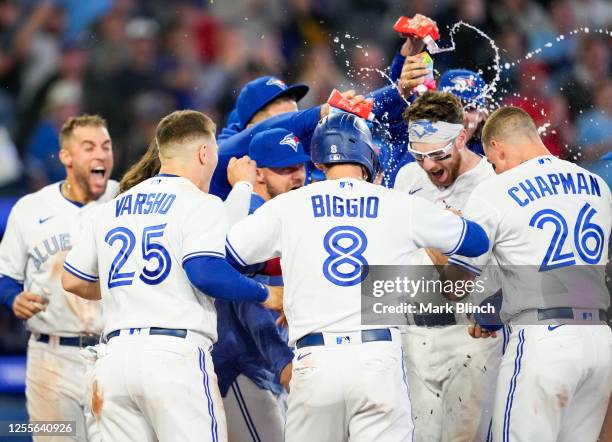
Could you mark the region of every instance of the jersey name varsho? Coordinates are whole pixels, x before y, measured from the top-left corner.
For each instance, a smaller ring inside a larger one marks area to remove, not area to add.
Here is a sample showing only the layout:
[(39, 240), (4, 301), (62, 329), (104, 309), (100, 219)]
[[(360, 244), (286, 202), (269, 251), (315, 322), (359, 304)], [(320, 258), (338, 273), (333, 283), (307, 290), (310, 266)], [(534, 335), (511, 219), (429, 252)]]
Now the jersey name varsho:
[(378, 216), (379, 198), (375, 196), (354, 198), (343, 198), (339, 196), (334, 196), (328, 194), (324, 195), (311, 195), (312, 207), (314, 217), (344, 217), (375, 218)]
[(508, 194), (522, 207), (526, 206), (532, 201), (548, 196), (563, 194), (581, 194), (601, 196), (599, 184), (593, 175), (588, 175), (588, 183), (585, 174), (581, 173), (553, 173), (542, 176), (536, 176), (531, 179), (527, 179), (508, 189)]
[(116, 200), (115, 207), (115, 218), (125, 214), (166, 214), (170, 209), (177, 195), (164, 193), (154, 193), (137, 193), (136, 195), (128, 194)]

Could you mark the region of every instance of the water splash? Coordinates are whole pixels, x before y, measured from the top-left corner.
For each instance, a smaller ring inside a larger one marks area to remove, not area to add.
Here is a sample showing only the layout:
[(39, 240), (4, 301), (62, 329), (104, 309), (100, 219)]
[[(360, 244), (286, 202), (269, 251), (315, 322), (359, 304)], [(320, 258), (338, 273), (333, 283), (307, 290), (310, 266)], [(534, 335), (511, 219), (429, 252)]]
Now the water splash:
[[(484, 99), (493, 104), (494, 102), (494, 98), (493, 94), (497, 91), (497, 85), (500, 79), (500, 71), (501, 73), (500, 62), (499, 49), (494, 40), (482, 30), (468, 23), (460, 21), (451, 26), (449, 33), (449, 37), (451, 42), (450, 46), (445, 48), (438, 48), (437, 53), (441, 53), (454, 51), (456, 47), (454, 39), (454, 35), (461, 26), (464, 26), (475, 31), (479, 35), (487, 40), (494, 52), (493, 69), (495, 72), (494, 78), (483, 89), (481, 93), (465, 105), (467, 106), (476, 105), (478, 100)], [(482, 70), (478, 71), (482, 76)]]
[[(548, 49), (553, 47), (555, 43), (558, 43), (562, 41), (566, 38), (564, 34), (560, 34), (555, 38), (555, 42), (548, 42), (541, 47), (535, 49), (527, 53), (523, 58), (516, 60), (509, 64), (513, 67), (517, 65), (526, 60), (532, 59), (534, 55), (537, 55)], [(589, 27), (580, 27), (572, 30), (568, 32), (568, 35), (571, 36), (577, 35), (581, 33), (588, 34), (592, 31)], [(612, 37), (612, 30), (601, 28), (593, 30), (594, 33), (604, 34)], [(504, 64), (504, 69), (509, 69), (508, 62)]]

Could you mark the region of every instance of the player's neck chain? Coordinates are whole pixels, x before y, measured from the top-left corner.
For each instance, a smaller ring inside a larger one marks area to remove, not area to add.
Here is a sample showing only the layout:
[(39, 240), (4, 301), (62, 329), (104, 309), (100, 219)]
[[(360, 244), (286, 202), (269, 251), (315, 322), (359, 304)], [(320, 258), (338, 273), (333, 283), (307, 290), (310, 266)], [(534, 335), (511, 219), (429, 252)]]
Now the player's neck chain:
[(63, 194), (65, 198), (72, 200), (74, 200), (74, 198), (72, 194), (72, 186), (67, 182), (69, 181), (64, 181), (61, 186), (61, 193)]
[(63, 196), (70, 201), (81, 204), (84, 204), (84, 201), (82, 201), (74, 194), (73, 189), (70, 183), (66, 180), (61, 184), (60, 190)]

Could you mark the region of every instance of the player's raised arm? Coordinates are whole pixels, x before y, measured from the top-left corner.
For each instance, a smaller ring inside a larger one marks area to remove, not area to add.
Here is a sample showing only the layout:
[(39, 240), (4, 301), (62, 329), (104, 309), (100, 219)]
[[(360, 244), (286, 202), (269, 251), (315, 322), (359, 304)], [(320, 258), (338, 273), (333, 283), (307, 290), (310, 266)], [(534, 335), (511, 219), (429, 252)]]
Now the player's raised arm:
[(449, 275), (452, 274), (458, 275), (457, 268), (451, 269), (452, 266), (460, 268), (477, 276), (480, 275), (483, 266), (488, 262), (494, 242), (497, 230), (501, 220), (497, 209), (491, 205), (481, 196), (485, 190), (485, 186), (479, 184), (473, 192), (468, 201), (465, 210), (465, 216), (469, 218), (473, 223), (476, 223), (483, 228), (486, 235), (490, 240), (486, 250), (482, 253), (478, 255), (468, 255), (462, 250), (457, 250), (448, 258), (449, 266), (446, 271)]
[(228, 255), (228, 259), (233, 260), (240, 266), (245, 267), (250, 265), (264, 262), (276, 257), (280, 256), (281, 232), (281, 225), (280, 218), (277, 208), (279, 201), (283, 199), (283, 195), (281, 195), (263, 205), (253, 214), (238, 223), (231, 228), (227, 236), (226, 245), (226, 251)]
[(225, 200), (225, 204), (228, 214), (228, 221), (230, 226), (234, 224), (248, 215), (255, 178), (255, 174), (256, 166), (255, 162), (246, 155), (238, 159), (239, 158), (231, 157), (227, 170), (227, 177), (232, 189)]
[(434, 248), (446, 255), (458, 254), (470, 257), (477, 257), (489, 251), (489, 239), (484, 229), (478, 223), (456, 215), (449, 211), (438, 207), (423, 198), (413, 198), (412, 217), (410, 225), (415, 242), (421, 248)]
[(207, 198), (202, 204), (194, 206), (192, 213), (184, 222), (194, 227), (184, 233), (181, 239), (181, 251), (183, 268), (191, 284), (207, 295), (212, 297), (238, 301), (254, 301), (263, 303), (266, 307), (278, 310), (282, 308), (282, 288), (272, 288), (244, 276), (234, 269), (225, 259), (225, 248), (224, 241), (227, 230), (228, 220), (226, 209), (221, 201), (217, 198), (213, 199)]

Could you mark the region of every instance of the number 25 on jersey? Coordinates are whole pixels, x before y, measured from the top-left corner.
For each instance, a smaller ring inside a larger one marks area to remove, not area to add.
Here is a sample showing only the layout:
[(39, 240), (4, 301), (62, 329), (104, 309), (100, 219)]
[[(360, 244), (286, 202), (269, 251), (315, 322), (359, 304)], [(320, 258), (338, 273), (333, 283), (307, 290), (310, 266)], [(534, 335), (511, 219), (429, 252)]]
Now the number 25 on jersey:
[[(154, 240), (163, 236), (164, 231), (166, 224), (148, 226), (143, 229), (141, 247), (142, 258), (148, 262), (152, 260), (156, 261), (156, 267), (151, 270), (146, 266), (142, 268), (139, 277), (145, 284), (151, 285), (155, 285), (159, 284), (166, 279), (170, 271), (172, 264), (170, 256), (166, 248), (161, 244)], [(133, 253), (136, 242), (136, 238), (134, 234), (130, 229), (123, 227), (116, 227), (108, 232), (105, 238), (105, 242), (111, 246), (116, 242), (121, 242), (121, 247), (114, 259), (109, 270), (108, 289), (119, 286), (132, 285), (135, 274), (135, 272), (124, 271), (123, 268), (131, 254)]]

